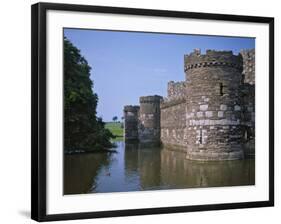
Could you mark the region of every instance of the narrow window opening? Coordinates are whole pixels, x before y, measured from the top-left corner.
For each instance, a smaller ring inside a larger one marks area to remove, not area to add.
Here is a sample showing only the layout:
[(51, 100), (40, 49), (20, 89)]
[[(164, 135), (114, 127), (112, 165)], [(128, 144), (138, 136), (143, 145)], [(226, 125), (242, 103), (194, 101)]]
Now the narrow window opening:
[(222, 97), (224, 93), (224, 89), (222, 88), (224, 88), (223, 83), (220, 83), (220, 94)]
[(200, 129), (199, 143), (202, 144), (203, 142), (202, 129)]

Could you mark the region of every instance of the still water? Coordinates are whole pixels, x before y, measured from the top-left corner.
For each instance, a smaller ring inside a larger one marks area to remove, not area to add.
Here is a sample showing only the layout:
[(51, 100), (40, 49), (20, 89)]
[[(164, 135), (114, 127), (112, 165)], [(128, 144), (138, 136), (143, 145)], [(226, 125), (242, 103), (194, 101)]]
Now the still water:
[(64, 194), (96, 193), (97, 192), (121, 192), (147, 190), (172, 189), (199, 187), (235, 186), (239, 185), (255, 185), (255, 160), (251, 159), (231, 161), (205, 162), (192, 161), (185, 159), (185, 154), (163, 148), (144, 148), (137, 144), (126, 144), (122, 141), (117, 143), (117, 153), (93, 153), (83, 154), (65, 155), (64, 168)]

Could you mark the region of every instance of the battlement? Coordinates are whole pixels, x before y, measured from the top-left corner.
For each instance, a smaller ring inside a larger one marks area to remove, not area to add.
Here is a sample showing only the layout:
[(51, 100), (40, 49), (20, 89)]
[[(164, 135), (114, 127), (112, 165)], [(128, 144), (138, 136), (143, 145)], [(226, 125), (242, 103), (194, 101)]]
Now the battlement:
[(131, 105), (128, 105), (124, 106), (124, 112), (135, 112), (139, 111), (140, 107), (140, 106)]
[(248, 56), (246, 57), (250, 59), (250, 60), (254, 58), (255, 56), (255, 49), (254, 48), (252, 49), (243, 49), (239, 52), (243, 55), (241, 56)]
[(140, 102), (141, 103), (160, 103), (163, 99), (163, 97), (158, 95), (154, 95), (152, 96), (141, 96), (139, 100)]
[(203, 67), (220, 66), (234, 67), (242, 71), (243, 67), (243, 63), (241, 54), (237, 55), (234, 55), (232, 51), (222, 51), (208, 50), (207, 49), (206, 54), (201, 54), (201, 52), (199, 49), (195, 49), (194, 52), (184, 56), (185, 71), (191, 69)]
[(244, 75), (244, 82), (247, 83), (251, 84), (251, 85), (255, 84), (255, 49), (246, 49), (240, 51), (241, 56), (242, 54), (243, 62), (243, 70), (242, 74)]
[(179, 98), (185, 96), (186, 92), (185, 89), (186, 91), (186, 82), (184, 81), (178, 82), (170, 81), (169, 83), (168, 81), (167, 93), (167, 97), (170, 99)]

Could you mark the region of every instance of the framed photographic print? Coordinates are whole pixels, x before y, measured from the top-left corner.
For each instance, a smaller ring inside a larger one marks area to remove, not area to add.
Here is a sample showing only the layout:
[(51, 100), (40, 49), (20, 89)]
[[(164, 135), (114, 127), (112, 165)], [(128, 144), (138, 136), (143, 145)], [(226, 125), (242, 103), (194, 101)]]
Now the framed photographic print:
[(38, 221), (45, 221), (197, 211), (274, 206), (274, 18), (143, 9), (45, 3), (39, 3), (32, 6), (32, 218)]

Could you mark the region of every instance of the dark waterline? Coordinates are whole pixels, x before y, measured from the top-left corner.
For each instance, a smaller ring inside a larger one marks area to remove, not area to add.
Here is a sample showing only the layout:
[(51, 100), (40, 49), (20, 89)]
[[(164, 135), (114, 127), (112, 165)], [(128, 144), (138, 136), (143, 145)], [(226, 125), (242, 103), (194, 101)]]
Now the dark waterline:
[(255, 160), (251, 159), (231, 161), (205, 162), (192, 161), (185, 159), (185, 154), (163, 148), (146, 148), (142, 147), (138, 144), (126, 144), (122, 141), (117, 143), (117, 153), (101, 153), (87, 154), (65, 155), (64, 168), (64, 194), (96, 193), (97, 192), (122, 192), (146, 190), (175, 189), (183, 188), (202, 187), (236, 186), (247, 185), (255, 185)]

